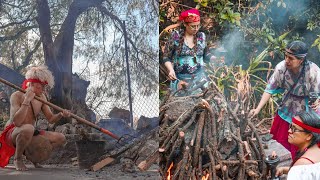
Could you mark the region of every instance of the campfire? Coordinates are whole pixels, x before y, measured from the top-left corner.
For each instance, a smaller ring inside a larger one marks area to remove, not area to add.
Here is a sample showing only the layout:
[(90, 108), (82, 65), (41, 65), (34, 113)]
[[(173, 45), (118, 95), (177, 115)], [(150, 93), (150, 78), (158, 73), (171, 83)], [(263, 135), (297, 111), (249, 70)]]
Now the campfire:
[[(168, 96), (163, 102), (160, 107), (159, 154), (160, 152), (159, 162), (161, 176), (167, 180), (182, 180), (196, 179), (200, 180), (223, 179), (246, 179), (250, 177), (253, 179), (260, 179), (266, 177), (266, 165), (263, 161), (265, 157), (263, 146), (256, 128), (247, 116), (249, 110), (249, 103), (245, 100), (236, 103), (227, 102), (225, 98), (215, 85), (211, 89), (202, 94), (183, 97)], [(243, 95), (243, 99), (250, 99), (245, 97)]]

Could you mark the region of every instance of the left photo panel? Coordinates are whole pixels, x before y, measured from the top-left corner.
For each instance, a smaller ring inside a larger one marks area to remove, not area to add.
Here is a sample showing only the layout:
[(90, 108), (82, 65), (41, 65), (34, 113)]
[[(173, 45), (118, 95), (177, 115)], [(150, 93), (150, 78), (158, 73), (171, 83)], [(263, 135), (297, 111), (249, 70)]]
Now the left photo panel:
[(30, 178), (71, 179), (160, 179), (158, 160), (159, 142), (158, 138), (159, 122), (159, 33), (158, 27), (159, 17), (159, 1), (125, 0), (59, 0), (55, 1), (49, 0), (26, 1), (1, 0), (0, 6), (0, 179)]

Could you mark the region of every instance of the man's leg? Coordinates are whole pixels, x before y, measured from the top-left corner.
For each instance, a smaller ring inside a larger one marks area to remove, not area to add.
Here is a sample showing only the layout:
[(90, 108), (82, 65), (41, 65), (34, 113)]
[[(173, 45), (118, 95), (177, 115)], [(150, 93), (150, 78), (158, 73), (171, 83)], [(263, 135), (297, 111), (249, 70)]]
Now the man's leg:
[(44, 134), (45, 137), (48, 138), (48, 139), (52, 145), (54, 149), (55, 148), (60, 147), (65, 145), (66, 141), (66, 140), (65, 136), (61, 133), (56, 132), (46, 131)]
[(25, 149), (28, 145), (31, 142), (34, 130), (34, 128), (32, 125), (28, 124), (25, 124), (20, 127), (16, 127), (12, 133), (12, 139), (14, 146), (15, 144), (16, 149), (14, 157), (14, 164), (16, 168), (16, 170), (23, 171), (27, 170), (27, 169), (22, 160), (22, 156)]
[[(66, 140), (64, 135), (60, 133), (56, 132), (52, 132), (40, 130), (38, 135), (35, 136), (42, 136), (46, 138), (49, 142), (51, 144), (52, 148), (56, 148), (65, 144)], [(36, 168), (42, 168), (42, 166), (38, 163), (34, 162), (33, 163), (31, 159), (31, 161)], [(40, 151), (42, 151), (42, 149), (37, 149)], [(40, 154), (45, 152), (39, 152)], [(41, 156), (44, 154), (40, 155)], [(31, 143), (33, 143), (32, 141)], [(30, 150), (29, 148), (28, 150)], [(48, 153), (47, 155), (49, 155)], [(48, 157), (49, 159), (49, 156)]]

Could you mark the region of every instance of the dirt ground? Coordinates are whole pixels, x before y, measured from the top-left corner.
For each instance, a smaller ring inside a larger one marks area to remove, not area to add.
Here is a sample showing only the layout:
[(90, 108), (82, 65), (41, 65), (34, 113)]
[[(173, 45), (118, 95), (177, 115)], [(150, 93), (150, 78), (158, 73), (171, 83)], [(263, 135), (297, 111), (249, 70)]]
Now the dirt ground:
[(46, 165), (42, 168), (35, 168), (30, 164), (27, 165), (29, 171), (20, 172), (22, 171), (15, 171), (13, 164), (9, 164), (6, 168), (0, 169), (0, 180), (37, 180), (35, 179), (43, 180), (75, 180), (73, 179), (82, 180), (94, 180), (98, 179), (111, 180), (154, 180), (161, 179), (158, 170), (158, 166), (154, 165), (148, 170), (144, 172), (137, 171), (132, 173), (121, 172), (121, 165), (117, 164), (110, 166), (105, 167), (101, 170), (96, 172), (85, 170), (80, 169), (71, 165)]

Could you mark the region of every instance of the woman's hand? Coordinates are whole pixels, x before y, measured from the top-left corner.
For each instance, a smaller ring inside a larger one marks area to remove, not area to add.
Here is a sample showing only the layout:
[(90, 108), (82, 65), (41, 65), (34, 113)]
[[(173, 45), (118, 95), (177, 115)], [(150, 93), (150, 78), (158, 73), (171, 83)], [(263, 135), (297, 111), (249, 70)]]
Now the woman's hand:
[(250, 111), (248, 115), (249, 118), (252, 118), (256, 116), (260, 111), (259, 109), (254, 109), (250, 110)]
[(177, 80), (176, 75), (173, 69), (169, 71), (168, 76), (169, 80), (176, 80), (176, 78)]
[(177, 79), (176, 76), (173, 66), (173, 64), (169, 61), (165, 62), (164, 64), (167, 69), (168, 73), (168, 79), (171, 80), (176, 80)]
[(186, 82), (182, 80), (181, 79), (178, 83), (178, 90), (182, 89), (186, 89), (189, 84)]

